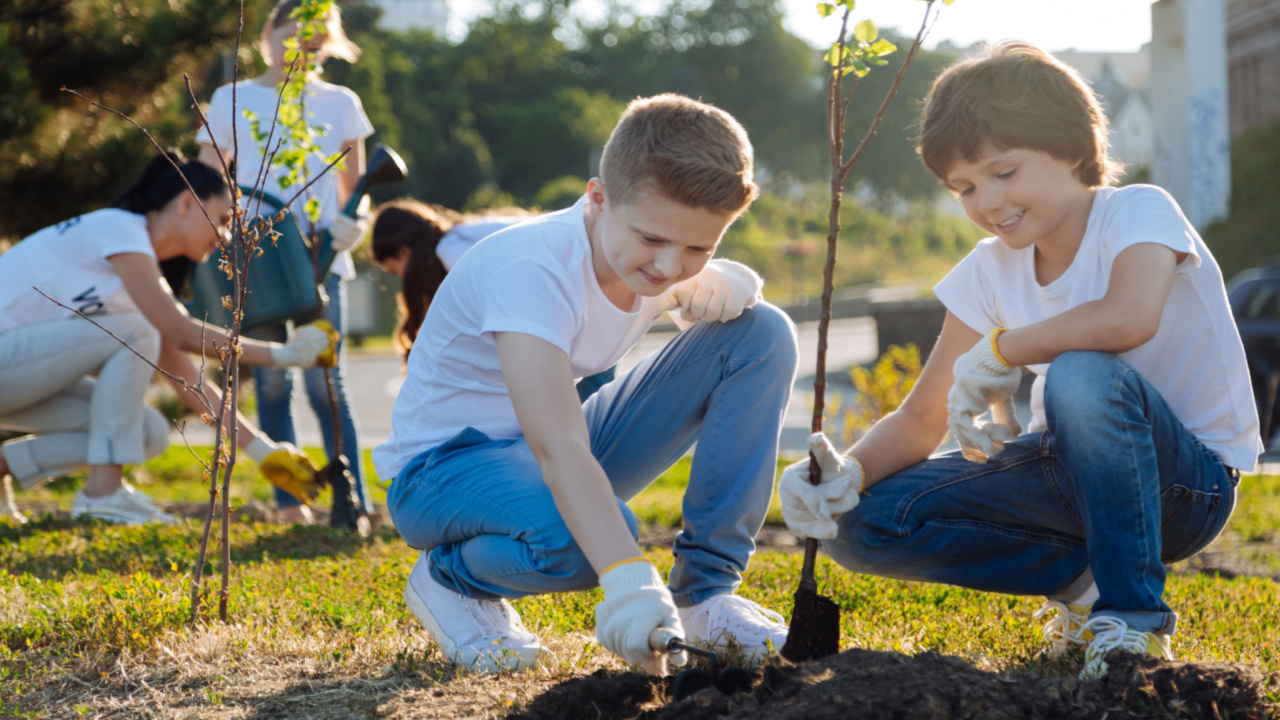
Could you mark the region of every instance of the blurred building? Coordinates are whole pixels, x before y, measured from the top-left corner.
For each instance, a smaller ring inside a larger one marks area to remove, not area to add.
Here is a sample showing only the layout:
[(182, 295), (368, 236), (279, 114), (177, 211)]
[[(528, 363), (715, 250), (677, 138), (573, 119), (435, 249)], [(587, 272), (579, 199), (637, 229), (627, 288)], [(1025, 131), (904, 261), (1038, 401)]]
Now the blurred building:
[(1280, 3), (1275, 0), (1226, 0), (1230, 102), (1230, 129), (1233, 136), (1251, 128), (1280, 120)]
[(1150, 47), (1146, 45), (1138, 51), (1130, 53), (1114, 52), (1110, 53), (1066, 51), (1055, 53), (1058, 58), (1075, 68), (1087, 80), (1098, 94), (1110, 124), (1110, 148), (1112, 157), (1122, 162), (1130, 173), (1148, 169), (1153, 159), (1155, 138), (1155, 123), (1148, 91), (1151, 70)]
[(450, 16), (447, 0), (369, 0), (370, 4), (382, 8), (383, 14), (379, 22), (380, 27), (389, 31), (404, 30), (431, 30), (441, 37), (445, 34)]

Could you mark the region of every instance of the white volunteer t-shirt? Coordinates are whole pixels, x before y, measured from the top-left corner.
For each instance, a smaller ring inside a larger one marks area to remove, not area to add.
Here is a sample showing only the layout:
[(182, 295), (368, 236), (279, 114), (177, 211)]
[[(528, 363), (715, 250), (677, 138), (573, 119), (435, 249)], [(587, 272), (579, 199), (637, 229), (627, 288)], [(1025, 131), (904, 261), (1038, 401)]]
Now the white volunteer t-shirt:
[(528, 220), (488, 237), (470, 249), (446, 277), (432, 303), (408, 358), (406, 378), (394, 406), (391, 437), (372, 452), (379, 477), (394, 478), (413, 457), (450, 439), (469, 426), (497, 440), (523, 436), (501, 370), (494, 333), (515, 332), (539, 337), (567, 353), (576, 379), (588, 376), (612, 367), (648, 329), (660, 312), (658, 298), (639, 297), (629, 312), (617, 308), (604, 296), (593, 270), (591, 248), (583, 218), (584, 200), (571, 208)]
[(458, 225), (450, 229), (437, 243), (436, 254), (447, 271), (451, 271), (466, 252), (479, 241), (499, 231), (528, 220), (528, 217), (497, 217), (483, 219)]
[[(249, 110), (257, 119), (260, 131), (268, 133), (277, 111), (279, 90), (249, 81), (235, 83), (236, 111), (233, 118), (232, 85), (226, 85), (215, 91), (206, 115), (209, 125), (198, 132), (197, 142), (211, 144), (210, 134), (222, 151), (229, 154), (233, 151), (233, 123), (240, 150), (236, 171), (238, 184), (244, 187), (254, 187), (264, 159), (263, 147), (254, 141), (252, 122), (244, 113)], [(305, 102), (308, 125), (324, 129), (324, 133), (315, 138), (320, 153), (307, 159), (308, 177), (315, 178), (328, 164), (324, 158), (340, 152), (345, 145), (369, 136), (373, 131), (358, 96), (348, 88), (320, 81), (307, 83)], [(337, 168), (326, 173), (293, 205), (300, 218), (307, 199), (313, 197), (321, 202), (321, 214), (317, 224), (318, 231), (328, 228), (334, 216), (341, 211), (337, 198)], [(298, 192), (298, 187), (281, 190), (276, 177), (284, 172), (280, 170), (264, 181), (263, 190), (283, 202)], [(349, 252), (341, 252), (334, 260), (331, 271), (345, 279), (355, 278), (355, 269)], [(271, 137), (270, 146), (274, 148), (280, 137), (278, 129)], [(246, 204), (247, 210), (257, 211)]]
[[(1228, 303), (1221, 272), (1207, 247), (1165, 190), (1144, 184), (1121, 188), (1100, 188), (1096, 193), (1081, 246), (1068, 271), (1045, 287), (1035, 281), (1034, 246), (1014, 251), (996, 237), (985, 239), (934, 288), (937, 296), (951, 312), (972, 329), (987, 335), (997, 327), (1016, 328), (1032, 324), (1105, 296), (1113, 262), (1122, 250), (1140, 243), (1156, 243), (1188, 255), (1178, 266), (1156, 337), (1122, 355), (1161, 393), (1183, 425), (1229, 466), (1252, 471), (1263, 447), (1243, 349)], [(1032, 432), (1046, 429), (1042, 394), (1047, 364), (1027, 366), (1037, 374), (1032, 393)]]
[(0, 332), (21, 326), (75, 317), (75, 313), (58, 306), (32, 288), (37, 288), (62, 303), (90, 317), (139, 311), (108, 258), (121, 253), (138, 253), (156, 258), (149, 236), (145, 216), (118, 209), (103, 209), (76, 217), (32, 234), (0, 256)]

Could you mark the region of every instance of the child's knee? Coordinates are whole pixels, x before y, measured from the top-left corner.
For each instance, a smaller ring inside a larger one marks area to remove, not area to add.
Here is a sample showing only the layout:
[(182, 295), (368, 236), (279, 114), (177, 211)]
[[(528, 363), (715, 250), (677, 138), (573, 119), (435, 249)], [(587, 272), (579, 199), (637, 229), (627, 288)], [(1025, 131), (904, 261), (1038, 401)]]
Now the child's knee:
[(859, 518), (855, 512), (850, 512), (841, 517), (838, 523), (839, 529), (836, 538), (823, 541), (824, 551), (839, 565), (853, 572), (881, 576), (893, 576), (895, 568), (902, 564), (900, 549), (906, 540), (901, 534), (881, 525), (873, 518)]
[(159, 412), (149, 407), (145, 407), (142, 421), (144, 454), (147, 459), (151, 459), (160, 455), (167, 449), (169, 442), (168, 422)]
[(767, 358), (774, 364), (780, 367), (794, 369), (798, 361), (798, 345), (796, 328), (792, 320), (781, 309), (767, 302), (760, 302), (746, 309), (740, 317), (730, 322), (729, 325), (739, 325), (747, 328), (744, 343), (759, 344), (763, 349), (762, 356)]
[(161, 336), (158, 330), (140, 313), (123, 313), (112, 317), (113, 332), (120, 337), (128, 347), (120, 349), (128, 353), (131, 349), (139, 355), (154, 362), (159, 355)]
[(1059, 422), (1069, 422), (1076, 420), (1087, 422), (1096, 421), (1103, 406), (1112, 401), (1118, 390), (1117, 384), (1130, 366), (1117, 354), (1097, 351), (1071, 351), (1058, 356), (1050, 365), (1045, 378), (1044, 401), (1046, 414), (1052, 416)]

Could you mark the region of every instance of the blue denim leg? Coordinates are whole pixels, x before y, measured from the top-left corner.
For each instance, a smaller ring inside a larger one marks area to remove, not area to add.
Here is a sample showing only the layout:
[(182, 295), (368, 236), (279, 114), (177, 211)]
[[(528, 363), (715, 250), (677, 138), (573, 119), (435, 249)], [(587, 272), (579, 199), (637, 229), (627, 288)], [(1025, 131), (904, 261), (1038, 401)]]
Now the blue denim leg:
[(836, 562), (858, 572), (1016, 594), (1057, 595), (1090, 570), (1100, 590), (1094, 614), (1119, 616), (1136, 629), (1172, 631), (1177, 617), (1163, 601), (1164, 563), (1187, 557), (1206, 546), (1223, 528), (1234, 506), (1235, 486), (1220, 460), (1185, 430), (1159, 394), (1125, 361), (1114, 354), (1073, 352), (1054, 360), (1049, 370), (1045, 399), (1049, 431), (1020, 436), (988, 464), (972, 464), (955, 451), (925, 461), (872, 485), (856, 509), (840, 518), (838, 537), (823, 544)]
[[(684, 506), (685, 526), (675, 542), (676, 564), (669, 579), (678, 605), (687, 606), (738, 587), (771, 498), (778, 438), (795, 371), (796, 355), (794, 327), (778, 309), (762, 303), (729, 324), (696, 324), (628, 373), (599, 389), (584, 406), (594, 453), (611, 481), (633, 535), (638, 533), (634, 516), (624, 505), (698, 441)], [(398, 530), (411, 546), (430, 550), (433, 576), (442, 583), (472, 597), (510, 597), (593, 587), (598, 580), (559, 516), (536, 461), (523, 440), (491, 440), (470, 428), (452, 440), (415, 458), (397, 477), (388, 494), (388, 506)]]
[[(324, 315), (344, 337), (338, 344), (337, 365), (328, 371), (332, 375), (343, 440), (343, 452), (350, 462), (350, 468), (356, 482), (357, 493), (366, 512), (372, 512), (373, 508), (362, 469), (363, 461), (354, 411), (345, 383), (346, 366), (345, 343), (347, 313), (346, 308), (347, 296), (345, 282), (339, 276), (330, 273), (326, 281), (325, 287), (329, 301)], [(309, 402), (315, 414), (322, 433), (326, 454), (332, 458), (335, 448), (333, 429), (333, 420), (324, 368), (307, 369), (303, 374)]]
[[(387, 505), (397, 529), (411, 547), (429, 550), (431, 573), (438, 582), (465, 595), (481, 599), (516, 598), (532, 594), (590, 589), (599, 580), (560, 516), (534, 456), (524, 439), (493, 440), (469, 427), (449, 441), (416, 457), (400, 472), (388, 491)], [(617, 502), (633, 536), (639, 536), (635, 517), (621, 499)]]
[(697, 323), (617, 380), (604, 386), (584, 404), (595, 457), (599, 460), (620, 499), (630, 500), (697, 443), (683, 506), (683, 526), (674, 543), (675, 563), (668, 580), (677, 606), (688, 607), (717, 594), (733, 592), (740, 583), (770, 501), (776, 469), (777, 445), (796, 370), (797, 356), (795, 328), (786, 315), (773, 306), (762, 302), (729, 323)]
[[(252, 369), (257, 407), (259, 428), (273, 441), (297, 444), (296, 430), (291, 405), (293, 386), (293, 368), (276, 368), (259, 366)], [(256, 328), (247, 334), (256, 339), (271, 342), (286, 342), (287, 332), (285, 325), (279, 324)], [(273, 486), (277, 507), (284, 508), (300, 505), (293, 495)]]

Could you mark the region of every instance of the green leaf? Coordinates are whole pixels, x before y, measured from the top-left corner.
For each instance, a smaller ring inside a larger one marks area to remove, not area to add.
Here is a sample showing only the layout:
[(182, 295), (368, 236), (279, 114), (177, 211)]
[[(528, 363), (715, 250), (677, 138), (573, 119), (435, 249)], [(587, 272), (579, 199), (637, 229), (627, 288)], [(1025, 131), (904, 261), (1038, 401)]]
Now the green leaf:
[(846, 8), (849, 11), (853, 11), (855, 7), (855, 0), (842, 0), (839, 4)]
[(862, 77), (869, 73), (870, 69), (866, 63), (858, 59), (852, 60), (852, 66), (858, 77)]
[(829, 16), (835, 12), (835, 5), (829, 2), (819, 2), (816, 7), (818, 14), (824, 18)]
[(870, 43), (877, 39), (878, 33), (877, 27), (872, 20), (868, 19), (858, 23), (855, 27), (854, 36), (857, 41), (864, 43)]
[(892, 53), (897, 50), (897, 46), (885, 38), (881, 38), (872, 43), (868, 48), (868, 54), (875, 56), (883, 56)]

